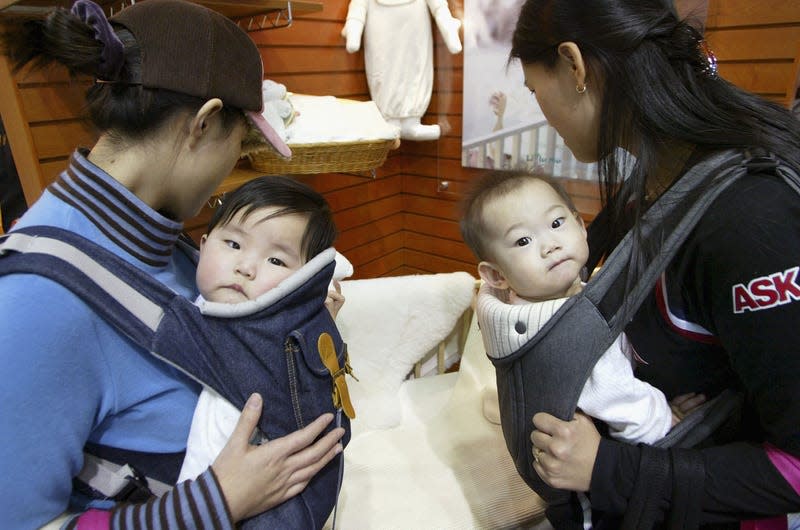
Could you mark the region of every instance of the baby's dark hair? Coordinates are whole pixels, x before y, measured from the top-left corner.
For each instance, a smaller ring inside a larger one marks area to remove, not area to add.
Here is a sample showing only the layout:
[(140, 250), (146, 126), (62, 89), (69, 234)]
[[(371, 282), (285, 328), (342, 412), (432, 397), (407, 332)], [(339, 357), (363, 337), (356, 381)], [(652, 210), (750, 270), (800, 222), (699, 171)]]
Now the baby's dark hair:
[(295, 213), (307, 214), (308, 222), (301, 243), (301, 250), (304, 261), (308, 261), (326, 249), (332, 246), (337, 236), (337, 231), (329, 204), (322, 195), (305, 184), (285, 176), (262, 176), (249, 181), (223, 197), (222, 203), (214, 213), (207, 228), (207, 234), (217, 227), (227, 225), (235, 215), (241, 211), (244, 218), (259, 209), (271, 207), (280, 208), (268, 218)]
[(487, 249), (487, 241), (489, 237), (483, 213), (486, 204), (490, 201), (513, 192), (530, 180), (540, 180), (553, 188), (572, 213), (578, 212), (571, 198), (561, 184), (550, 176), (523, 171), (491, 171), (482, 174), (471, 183), (461, 201), (461, 211), (460, 228), (463, 239), (479, 261), (490, 259)]

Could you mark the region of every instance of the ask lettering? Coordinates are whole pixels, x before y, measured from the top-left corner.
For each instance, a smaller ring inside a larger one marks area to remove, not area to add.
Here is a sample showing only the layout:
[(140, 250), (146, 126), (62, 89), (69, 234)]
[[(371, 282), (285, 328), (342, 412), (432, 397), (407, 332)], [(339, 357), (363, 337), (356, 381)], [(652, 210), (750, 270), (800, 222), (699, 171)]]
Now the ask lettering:
[(746, 284), (742, 283), (732, 286), (733, 306), (734, 313), (738, 314), (748, 311), (757, 311), (771, 308), (800, 300), (800, 285), (798, 281), (798, 275), (800, 271), (800, 266), (796, 266), (783, 272), (779, 272), (753, 279)]

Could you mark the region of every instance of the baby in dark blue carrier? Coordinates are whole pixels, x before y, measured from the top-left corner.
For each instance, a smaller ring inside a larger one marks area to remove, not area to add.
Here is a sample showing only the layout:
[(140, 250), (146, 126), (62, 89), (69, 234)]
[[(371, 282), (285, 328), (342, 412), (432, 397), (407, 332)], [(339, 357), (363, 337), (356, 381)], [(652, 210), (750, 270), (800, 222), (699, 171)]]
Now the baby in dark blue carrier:
[[(126, 263), (79, 236), (46, 226), (12, 232), (0, 245), (2, 273), (27, 272), (47, 276), (67, 286), (135, 342), (203, 384), (203, 390), (194, 415), (180, 480), (196, 476), (212, 464), (234, 429), (241, 410), (252, 392), (263, 395), (264, 409), (251, 443), (277, 438), (307, 425), (323, 413), (335, 413), (334, 426), (346, 428), (343, 445), (349, 441), (349, 420), (355, 416), (344, 377), (350, 370), (345, 346), (333, 320), (344, 299), (336, 290), (329, 291), (336, 266), (336, 252), (331, 246), (337, 234), (328, 204), (318, 192), (288, 177), (271, 176), (254, 179), (227, 195), (214, 215), (202, 240), (196, 279), (201, 296), (194, 304)], [(243, 528), (322, 528), (335, 506), (342, 475), (342, 455), (323, 468), (299, 495), (243, 523)], [(94, 489), (100, 472), (86, 466), (78, 477)], [(150, 491), (159, 493), (152, 480), (145, 479)]]
[[(241, 316), (257, 315), (269, 332), (246, 334), (245, 344), (227, 344), (240, 350), (237, 354), (215, 353), (223, 361), (240, 358), (242, 348), (255, 352), (253, 356), (272, 358), (267, 381), (254, 381), (254, 388), (266, 386), (282, 390), (271, 397), (292, 405), (293, 415), (281, 419), (269, 417), (257, 437), (274, 438), (285, 433), (277, 425), (286, 421), (286, 431), (291, 432), (315, 417), (301, 411), (301, 404), (308, 400), (326, 402), (338, 409), (343, 409), (348, 418), (355, 417), (343, 377), (349, 371), (344, 346), (332, 321), (344, 300), (336, 290), (325, 292), (326, 280), (330, 281), (330, 264), (335, 252), (331, 247), (336, 234), (329, 206), (323, 197), (310, 188), (288, 177), (269, 176), (251, 180), (224, 198), (201, 239), (196, 279), (200, 295), (196, 304), (207, 318), (233, 318), (227, 325), (243, 329)], [(179, 480), (195, 477), (211, 465), (233, 431), (238, 420), (241, 404), (232, 403), (212, 388), (205, 386), (195, 411)], [(328, 392), (314, 395), (314, 387), (303, 388), (303, 379), (292, 374), (304, 369), (299, 363), (311, 360), (309, 368), (320, 371), (319, 376), (334, 380)], [(327, 516), (324, 509), (310, 519), (290, 517), (290, 521), (300, 526), (321, 527)], [(281, 300), (308, 291), (296, 304), (274, 311), (269, 308), (281, 306)], [(247, 526), (266, 526), (270, 515), (264, 514)], [(240, 378), (263, 378), (264, 373), (243, 370)], [(329, 271), (315, 282), (323, 269)]]

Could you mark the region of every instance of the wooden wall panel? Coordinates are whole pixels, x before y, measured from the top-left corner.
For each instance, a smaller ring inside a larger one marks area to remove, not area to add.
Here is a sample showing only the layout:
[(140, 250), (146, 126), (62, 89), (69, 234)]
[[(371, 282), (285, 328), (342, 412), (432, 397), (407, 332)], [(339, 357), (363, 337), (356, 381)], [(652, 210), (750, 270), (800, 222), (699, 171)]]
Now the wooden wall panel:
[[(464, 270), (475, 275), (476, 260), (460, 239), (458, 201), (480, 170), (461, 167), (463, 55), (450, 55), (435, 29), (433, 96), (422, 123), (439, 123), (444, 132), (437, 142), (404, 142), (373, 175), (369, 173), (308, 175), (296, 176), (324, 194), (331, 203), (340, 234), (336, 244), (354, 263), (357, 278)], [(17, 74), (13, 80), (0, 69), (0, 105), (15, 155), (20, 152), (18, 166), (28, 181), (25, 191), (30, 202), (59, 171), (76, 141), (91, 142), (91, 132), (79, 119), (85, 81), (73, 81), (61, 70)], [(800, 26), (800, 3), (781, 0), (709, 0), (707, 7), (708, 40), (719, 57), (721, 75), (740, 85), (776, 99), (789, 97), (788, 80), (797, 64)], [(347, 12), (348, 0), (325, 0), (321, 12), (297, 15), (291, 27), (250, 32), (264, 59), (266, 77), (286, 84), (289, 91), (318, 95), (333, 95), (361, 100), (370, 99), (364, 69), (363, 51), (348, 55), (340, 34)], [(564, 182), (585, 220), (589, 223), (601, 206), (596, 184), (585, 181)], [(206, 208), (186, 225), (194, 238), (202, 234), (212, 209)], [(458, 16), (463, 13), (463, 0), (450, 0), (451, 11)], [(243, 182), (230, 180), (222, 191)], [(260, 174), (243, 172), (241, 180)]]
[(795, 99), (800, 71), (800, 1), (768, 0), (754, 3), (748, 0), (710, 0), (708, 8), (706, 38), (718, 60), (720, 75), (738, 86), (788, 107)]
[(65, 161), (76, 146), (91, 146), (97, 137), (90, 125), (83, 120), (84, 93), (90, 82), (85, 79), (71, 80), (65, 68), (55, 66), (40, 70), (23, 69), (13, 74), (6, 59), (2, 58), (0, 66), (0, 106), (12, 151), (27, 202), (32, 203), (63, 168)]
[[(403, 211), (397, 211), (384, 217), (374, 219), (367, 223), (342, 231), (340, 230), (340, 234), (335, 245), (337, 249), (348, 256), (351, 250), (365, 245), (372, 241), (376, 241), (388, 236), (402, 232), (405, 225), (405, 217)], [(336, 217), (342, 217), (342, 213)]]
[(798, 3), (790, 0), (762, 0), (755, 2), (748, 0), (709, 0), (707, 23), (707, 28), (742, 26), (777, 25), (788, 23), (800, 23), (800, 16)]
[(31, 124), (31, 134), (35, 148), (41, 160), (56, 158), (64, 159), (72, 153), (76, 146), (90, 146), (94, 143), (96, 136), (90, 125), (84, 121), (76, 120), (66, 120), (61, 122), (38, 124)]
[(25, 115), (31, 123), (44, 122), (58, 120), (71, 120), (77, 117), (84, 104), (85, 93), (91, 84), (87, 81), (71, 83), (57, 83), (42, 85), (20, 85), (20, 97)]

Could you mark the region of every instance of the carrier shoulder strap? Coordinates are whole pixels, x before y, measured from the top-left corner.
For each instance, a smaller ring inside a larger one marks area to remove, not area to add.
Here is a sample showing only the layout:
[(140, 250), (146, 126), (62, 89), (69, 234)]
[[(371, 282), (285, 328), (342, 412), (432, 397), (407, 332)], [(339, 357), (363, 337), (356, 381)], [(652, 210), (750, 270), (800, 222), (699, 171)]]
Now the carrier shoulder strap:
[[(108, 253), (99, 253), (83, 238), (71, 232), (54, 227), (38, 226), (16, 230), (0, 238), (0, 275), (19, 273), (34, 274), (56, 281), (80, 297), (95, 311), (141, 347), (149, 349), (156, 331), (164, 315), (162, 304), (175, 295), (167, 288), (153, 281), (145, 289), (141, 282), (147, 280), (129, 268), (119, 266), (124, 261)], [(128, 502), (140, 501), (154, 494), (160, 496), (172, 487), (143, 473), (127, 464), (120, 465), (84, 451), (84, 466), (74, 482), (76, 488), (88, 495)], [(138, 283), (133, 283), (134, 276), (138, 277)]]
[[(152, 338), (164, 315), (163, 306), (177, 294), (155, 281), (148, 281), (148, 288), (142, 288), (142, 283), (147, 281), (145, 275), (123, 260), (109, 252), (97, 253), (93, 244), (84, 238), (64, 229), (46, 226), (36, 226), (13, 231), (0, 238), (0, 274), (26, 273), (39, 275), (59, 283), (86, 301), (91, 307), (143, 348), (150, 348)], [(23, 254), (36, 257), (36, 259), (21, 259)]]

